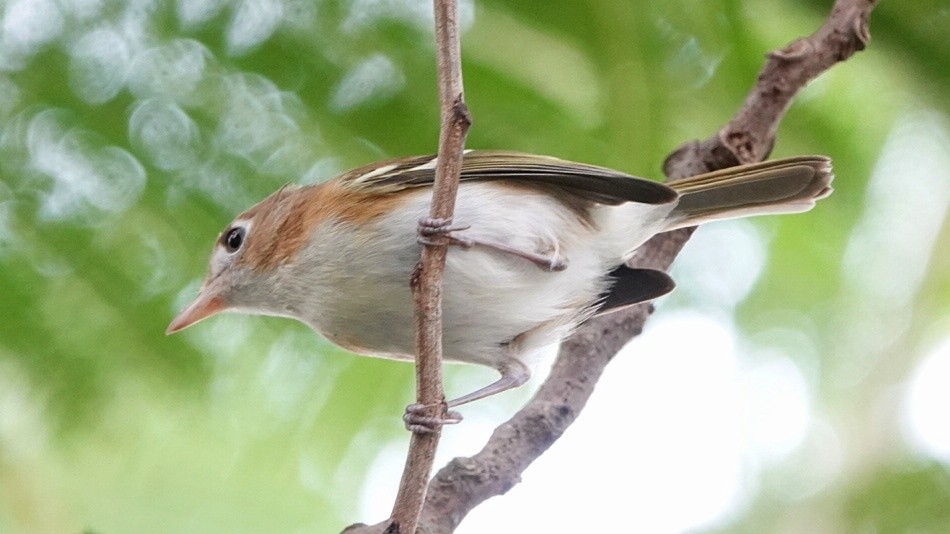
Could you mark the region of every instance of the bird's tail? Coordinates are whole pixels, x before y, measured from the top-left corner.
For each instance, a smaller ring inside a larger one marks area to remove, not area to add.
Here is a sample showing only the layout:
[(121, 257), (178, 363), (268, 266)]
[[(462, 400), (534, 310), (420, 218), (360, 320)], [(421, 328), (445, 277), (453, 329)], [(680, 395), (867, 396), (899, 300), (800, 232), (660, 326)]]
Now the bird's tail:
[(830, 159), (824, 156), (800, 156), (729, 168), (667, 183), (681, 195), (678, 203), (669, 216), (667, 230), (697, 225), (714, 220), (737, 218), (756, 215), (803, 212), (812, 208), (816, 201), (829, 195), (832, 191), (830, 184), (833, 178)]

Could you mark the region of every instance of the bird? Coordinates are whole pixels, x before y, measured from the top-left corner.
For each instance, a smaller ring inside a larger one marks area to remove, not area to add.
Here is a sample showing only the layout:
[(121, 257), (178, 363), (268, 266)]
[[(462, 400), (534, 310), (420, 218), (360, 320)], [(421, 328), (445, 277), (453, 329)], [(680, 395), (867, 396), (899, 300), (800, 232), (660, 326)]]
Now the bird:
[[(800, 156), (738, 166), (663, 183), (640, 178), (609, 168), (512, 151), (466, 150), (463, 154), (455, 212), (451, 221), (428, 218), (438, 157), (432, 155), (385, 160), (348, 171), (328, 181), (308, 186), (286, 185), (238, 216), (217, 236), (199, 294), (166, 327), (170, 335), (222, 311), (288, 317), (304, 323), (336, 345), (360, 355), (414, 361), (413, 307), (409, 280), (424, 245), (441, 240), (449, 244), (443, 278), (443, 360), (487, 366), (499, 372), (497, 381), (445, 403), (451, 409), (525, 384), (544, 349), (559, 342), (586, 320), (666, 295), (676, 285), (666, 272), (625, 266), (638, 248), (655, 234), (723, 219), (807, 211), (832, 192), (831, 160), (824, 156)], [(418, 405), (410, 405), (404, 417), (407, 428), (420, 432), (462, 419), (454, 410), (439, 421), (425, 415)]]

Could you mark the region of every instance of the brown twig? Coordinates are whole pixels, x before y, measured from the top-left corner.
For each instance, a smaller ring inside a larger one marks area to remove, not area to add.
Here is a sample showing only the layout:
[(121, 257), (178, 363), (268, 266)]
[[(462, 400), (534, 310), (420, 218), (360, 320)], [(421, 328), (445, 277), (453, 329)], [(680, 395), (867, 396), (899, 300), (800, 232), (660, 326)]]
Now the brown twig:
[[(437, 167), (430, 216), (437, 219), (450, 220), (453, 216), (465, 139), (471, 121), (463, 97), (460, 48), (456, 0), (434, 0), (437, 71), (441, 118)], [(415, 310), (414, 323), (415, 330), (417, 402), (429, 408), (428, 415), (443, 418), (447, 416), (441, 375), (442, 347), (442, 313), (441, 304), (442, 280), (448, 244), (423, 246), (420, 261), (411, 280)], [(440, 434), (439, 429), (430, 433), (413, 433), (402, 478), (386, 532), (411, 534), (415, 532), (423, 504)]]
[[(584, 325), (563, 344), (549, 377), (529, 403), (511, 419), (497, 428), (483, 449), (472, 457), (455, 459), (437, 473), (431, 482), (420, 522), (420, 531), (428, 534), (452, 532), (469, 511), (489, 497), (503, 494), (520, 480), (520, 474), (555, 441), (580, 413), (609, 360), (633, 337), (639, 334), (652, 311), (650, 305), (640, 305), (623, 312), (603, 316)], [(863, 48), (869, 40), (868, 18), (877, 0), (837, 0), (825, 23), (811, 36), (796, 40), (781, 50), (770, 53), (743, 105), (730, 122), (708, 140), (689, 142), (675, 150), (664, 163), (664, 171), (670, 180), (765, 158), (772, 149), (776, 130), (793, 96), (819, 74)], [(686, 229), (657, 236), (639, 249), (631, 264), (640, 267), (667, 269), (688, 239), (692, 230)]]

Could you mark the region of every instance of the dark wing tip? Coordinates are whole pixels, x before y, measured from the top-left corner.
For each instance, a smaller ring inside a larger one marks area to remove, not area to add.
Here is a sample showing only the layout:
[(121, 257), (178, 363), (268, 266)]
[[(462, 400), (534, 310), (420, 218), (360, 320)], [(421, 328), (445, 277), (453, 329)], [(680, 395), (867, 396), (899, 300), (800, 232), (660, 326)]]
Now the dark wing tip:
[(669, 293), (675, 288), (675, 282), (666, 272), (654, 269), (632, 268), (622, 264), (609, 273), (608, 277), (612, 285), (602, 296), (602, 299), (596, 311), (596, 315), (617, 311), (638, 303), (649, 301)]

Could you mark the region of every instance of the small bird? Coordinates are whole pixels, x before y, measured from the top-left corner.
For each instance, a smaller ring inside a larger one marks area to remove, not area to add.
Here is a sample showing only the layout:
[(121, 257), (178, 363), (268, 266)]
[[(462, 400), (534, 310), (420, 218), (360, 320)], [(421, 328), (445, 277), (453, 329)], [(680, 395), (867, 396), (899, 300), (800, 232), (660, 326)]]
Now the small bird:
[[(605, 168), (542, 156), (506, 151), (465, 151), (453, 222), (427, 218), (437, 159), (433, 156), (392, 159), (355, 169), (319, 185), (284, 187), (236, 217), (217, 238), (199, 295), (172, 320), (165, 333), (172, 334), (221, 311), (290, 317), (303, 322), (339, 346), (359, 354), (413, 361), (413, 308), (409, 281), (423, 244), (440, 239), (450, 243), (443, 280), (443, 359), (492, 367), (501, 374), (496, 382), (446, 403), (454, 407), (516, 387), (530, 379), (532, 363), (542, 349), (560, 341), (586, 319), (667, 294), (675, 283), (665, 272), (624, 266), (639, 246), (655, 234), (720, 219), (806, 211), (831, 193), (831, 160), (822, 156), (801, 156), (730, 168), (663, 184)], [(425, 417), (418, 405), (411, 405), (404, 418), (408, 428), (423, 432), (434, 423), (459, 421), (456, 413), (440, 422)]]

